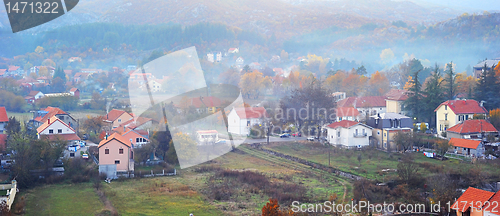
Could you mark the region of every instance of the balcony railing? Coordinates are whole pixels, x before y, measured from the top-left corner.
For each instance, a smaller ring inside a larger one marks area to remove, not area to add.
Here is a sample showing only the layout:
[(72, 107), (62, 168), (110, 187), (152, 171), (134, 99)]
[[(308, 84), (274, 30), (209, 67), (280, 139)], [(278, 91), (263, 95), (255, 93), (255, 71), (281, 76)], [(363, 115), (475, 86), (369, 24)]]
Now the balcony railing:
[(353, 133), (353, 136), (356, 137), (366, 137), (367, 135), (367, 133)]

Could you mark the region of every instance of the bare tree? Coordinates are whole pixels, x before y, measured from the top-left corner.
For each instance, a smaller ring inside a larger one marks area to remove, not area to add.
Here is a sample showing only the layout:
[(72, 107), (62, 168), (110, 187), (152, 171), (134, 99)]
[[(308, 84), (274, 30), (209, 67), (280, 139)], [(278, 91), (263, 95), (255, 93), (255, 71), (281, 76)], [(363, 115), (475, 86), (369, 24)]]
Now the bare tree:
[(419, 167), (417, 163), (415, 163), (412, 156), (411, 155), (407, 155), (398, 163), (397, 168), (397, 173), (401, 180), (408, 184), (410, 184), (417, 176), (419, 171)]

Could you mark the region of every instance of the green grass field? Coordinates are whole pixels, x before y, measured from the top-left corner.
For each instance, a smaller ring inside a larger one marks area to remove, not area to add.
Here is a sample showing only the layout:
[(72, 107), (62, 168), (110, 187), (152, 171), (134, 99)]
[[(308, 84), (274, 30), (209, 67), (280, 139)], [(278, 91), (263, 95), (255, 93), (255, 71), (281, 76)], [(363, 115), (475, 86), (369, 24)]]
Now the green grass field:
[(102, 211), (104, 207), (102, 203), (99, 199), (91, 183), (84, 183), (80, 184), (71, 184), (49, 185), (32, 189), (17, 195), (16, 200), (20, 196), (24, 195), (26, 198), (26, 215), (42, 216), (43, 215), (94, 215)]
[[(396, 172), (382, 172), (383, 169), (397, 169), (399, 159), (406, 156), (400, 153), (389, 153), (373, 149), (363, 150), (353, 150), (337, 149), (331, 148), (330, 165), (341, 170), (349, 172), (365, 177), (382, 181), (397, 177)], [(463, 163), (455, 159), (451, 159), (443, 161), (425, 157), (422, 153), (411, 153), (414, 157), (414, 161), (422, 165), (421, 173), (425, 176), (438, 172), (445, 172), (450, 171), (463, 173), (465, 170), (472, 169), (479, 167), (485, 172), (489, 174), (496, 175), (500, 174), (500, 171), (496, 165), (492, 164), (477, 164)], [(325, 165), (328, 165), (328, 148), (317, 142), (306, 142), (284, 143), (276, 143), (263, 147), (265, 148)], [(361, 155), (361, 160), (358, 162), (358, 155)]]
[(160, 178), (138, 179), (131, 179), (123, 181), (114, 181), (110, 184), (104, 184), (103, 187), (107, 196), (120, 215), (188, 215), (192, 213), (195, 215), (221, 215), (222, 212), (204, 201), (200, 194), (186, 185), (179, 182), (179, 177), (158, 177)]

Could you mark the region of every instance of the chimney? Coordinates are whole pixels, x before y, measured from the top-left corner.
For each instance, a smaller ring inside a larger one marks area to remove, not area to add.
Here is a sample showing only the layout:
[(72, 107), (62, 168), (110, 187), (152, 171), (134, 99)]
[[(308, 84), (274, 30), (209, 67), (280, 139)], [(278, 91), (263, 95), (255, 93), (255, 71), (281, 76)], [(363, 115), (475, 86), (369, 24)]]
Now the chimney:
[(50, 124), (50, 117), (48, 120), (48, 124)]

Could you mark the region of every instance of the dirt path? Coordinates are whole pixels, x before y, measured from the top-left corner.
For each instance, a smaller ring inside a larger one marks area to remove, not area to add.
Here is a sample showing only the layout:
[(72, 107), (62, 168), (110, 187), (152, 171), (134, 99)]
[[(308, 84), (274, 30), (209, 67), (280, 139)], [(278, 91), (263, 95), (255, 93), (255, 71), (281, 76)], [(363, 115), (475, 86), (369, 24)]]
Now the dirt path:
[[(100, 189), (96, 189), (96, 192), (101, 201), (104, 205), (105, 209), (109, 211), (113, 216), (118, 216), (118, 212), (117, 211), (114, 207), (111, 202), (107, 197), (105, 193), (102, 189), (103, 188), (98, 188)], [(105, 214), (104, 211), (97, 215), (107, 215), (109, 214)]]

